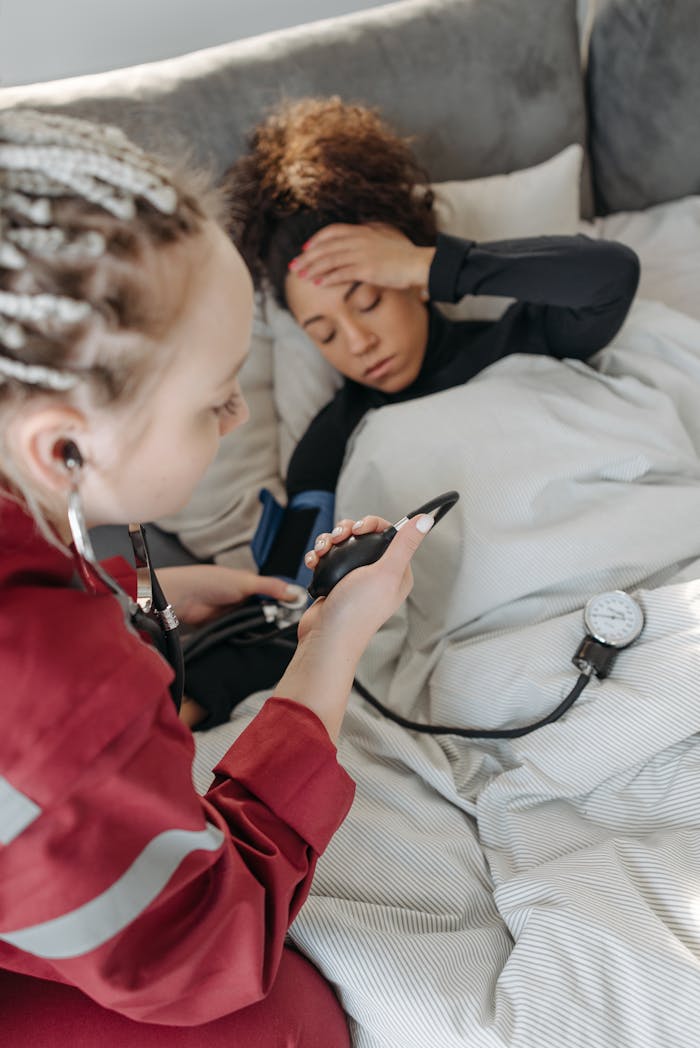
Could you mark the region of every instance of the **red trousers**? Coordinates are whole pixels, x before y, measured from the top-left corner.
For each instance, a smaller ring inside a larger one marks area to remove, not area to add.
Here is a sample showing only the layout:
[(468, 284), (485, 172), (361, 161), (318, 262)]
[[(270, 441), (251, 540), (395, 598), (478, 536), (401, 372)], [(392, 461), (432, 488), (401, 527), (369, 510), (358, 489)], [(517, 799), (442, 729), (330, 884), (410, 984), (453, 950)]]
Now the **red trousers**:
[(247, 1008), (200, 1026), (176, 1027), (136, 1022), (99, 1006), (74, 988), (0, 970), (0, 1040), (4, 1048), (166, 1048), (349, 1048), (350, 1042), (344, 1014), (330, 986), (310, 963), (293, 950), (285, 949), (276, 982), (267, 998)]

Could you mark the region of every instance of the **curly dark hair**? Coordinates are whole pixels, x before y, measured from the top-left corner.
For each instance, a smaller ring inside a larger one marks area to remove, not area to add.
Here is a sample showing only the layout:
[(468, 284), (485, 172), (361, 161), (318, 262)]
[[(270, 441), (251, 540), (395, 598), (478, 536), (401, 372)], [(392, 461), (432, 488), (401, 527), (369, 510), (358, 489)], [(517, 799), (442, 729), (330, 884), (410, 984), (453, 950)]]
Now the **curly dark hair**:
[(353, 224), (380, 222), (391, 225), (422, 247), (435, 244), (436, 232), (432, 193), (428, 187), (429, 177), (412, 155), (408, 140), (400, 138), (382, 119), (377, 110), (362, 105), (345, 103), (337, 95), (329, 98), (308, 98), (280, 103), (253, 131), (248, 140), (248, 150), (227, 173), (225, 186), (231, 207), (230, 233), (250, 270), (256, 287), (270, 287), (280, 305), (286, 306), (284, 283), (289, 261), (300, 253), (303, 243), (319, 229), (336, 221)]

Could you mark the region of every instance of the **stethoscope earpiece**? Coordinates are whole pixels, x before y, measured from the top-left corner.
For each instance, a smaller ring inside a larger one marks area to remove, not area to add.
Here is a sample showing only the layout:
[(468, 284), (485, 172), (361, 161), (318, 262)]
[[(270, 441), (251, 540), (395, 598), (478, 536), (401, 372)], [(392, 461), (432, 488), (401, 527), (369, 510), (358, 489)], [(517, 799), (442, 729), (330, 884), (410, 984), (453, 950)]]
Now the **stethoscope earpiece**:
[(79, 449), (74, 441), (69, 440), (64, 442), (60, 454), (66, 468), (72, 472), (83, 467), (84, 461)]

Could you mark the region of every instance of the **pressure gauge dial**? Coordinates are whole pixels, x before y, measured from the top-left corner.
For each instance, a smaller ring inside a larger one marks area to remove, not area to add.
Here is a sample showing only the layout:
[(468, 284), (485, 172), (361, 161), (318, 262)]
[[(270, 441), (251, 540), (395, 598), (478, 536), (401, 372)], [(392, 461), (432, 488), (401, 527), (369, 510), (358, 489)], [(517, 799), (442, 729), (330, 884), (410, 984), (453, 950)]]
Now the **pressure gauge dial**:
[(596, 595), (587, 602), (584, 611), (584, 624), (590, 636), (601, 643), (618, 649), (629, 646), (641, 633), (644, 623), (643, 612), (638, 602), (624, 591), (615, 590)]

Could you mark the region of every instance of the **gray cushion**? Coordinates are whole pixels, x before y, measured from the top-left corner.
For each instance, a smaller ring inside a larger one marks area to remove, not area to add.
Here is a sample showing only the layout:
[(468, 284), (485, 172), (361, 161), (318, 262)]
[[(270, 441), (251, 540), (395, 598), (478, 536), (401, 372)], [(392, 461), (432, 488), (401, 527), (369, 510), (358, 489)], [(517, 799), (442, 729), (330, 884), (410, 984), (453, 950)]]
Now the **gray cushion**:
[(657, 203), (700, 192), (700, 137), (695, 131), (700, 111), (700, 63), (698, 59), (698, 0), (599, 0), (600, 8), (593, 26), (589, 55), (589, 93), (592, 161), (597, 210), (601, 213), (641, 209)]
[(210, 161), (219, 176), (242, 150), (249, 130), (280, 95), (339, 94), (345, 99), (377, 105), (402, 133), (416, 135), (415, 150), (433, 180), (464, 179), (528, 167), (585, 138), (585, 108), (579, 62), (576, 0), (456, 0), (403, 0), (399, 3), (274, 33), (127, 70), (0, 91), (0, 105), (25, 104), (46, 106), (120, 124), (138, 141), (154, 150), (178, 140), (191, 145), (196, 161)]

